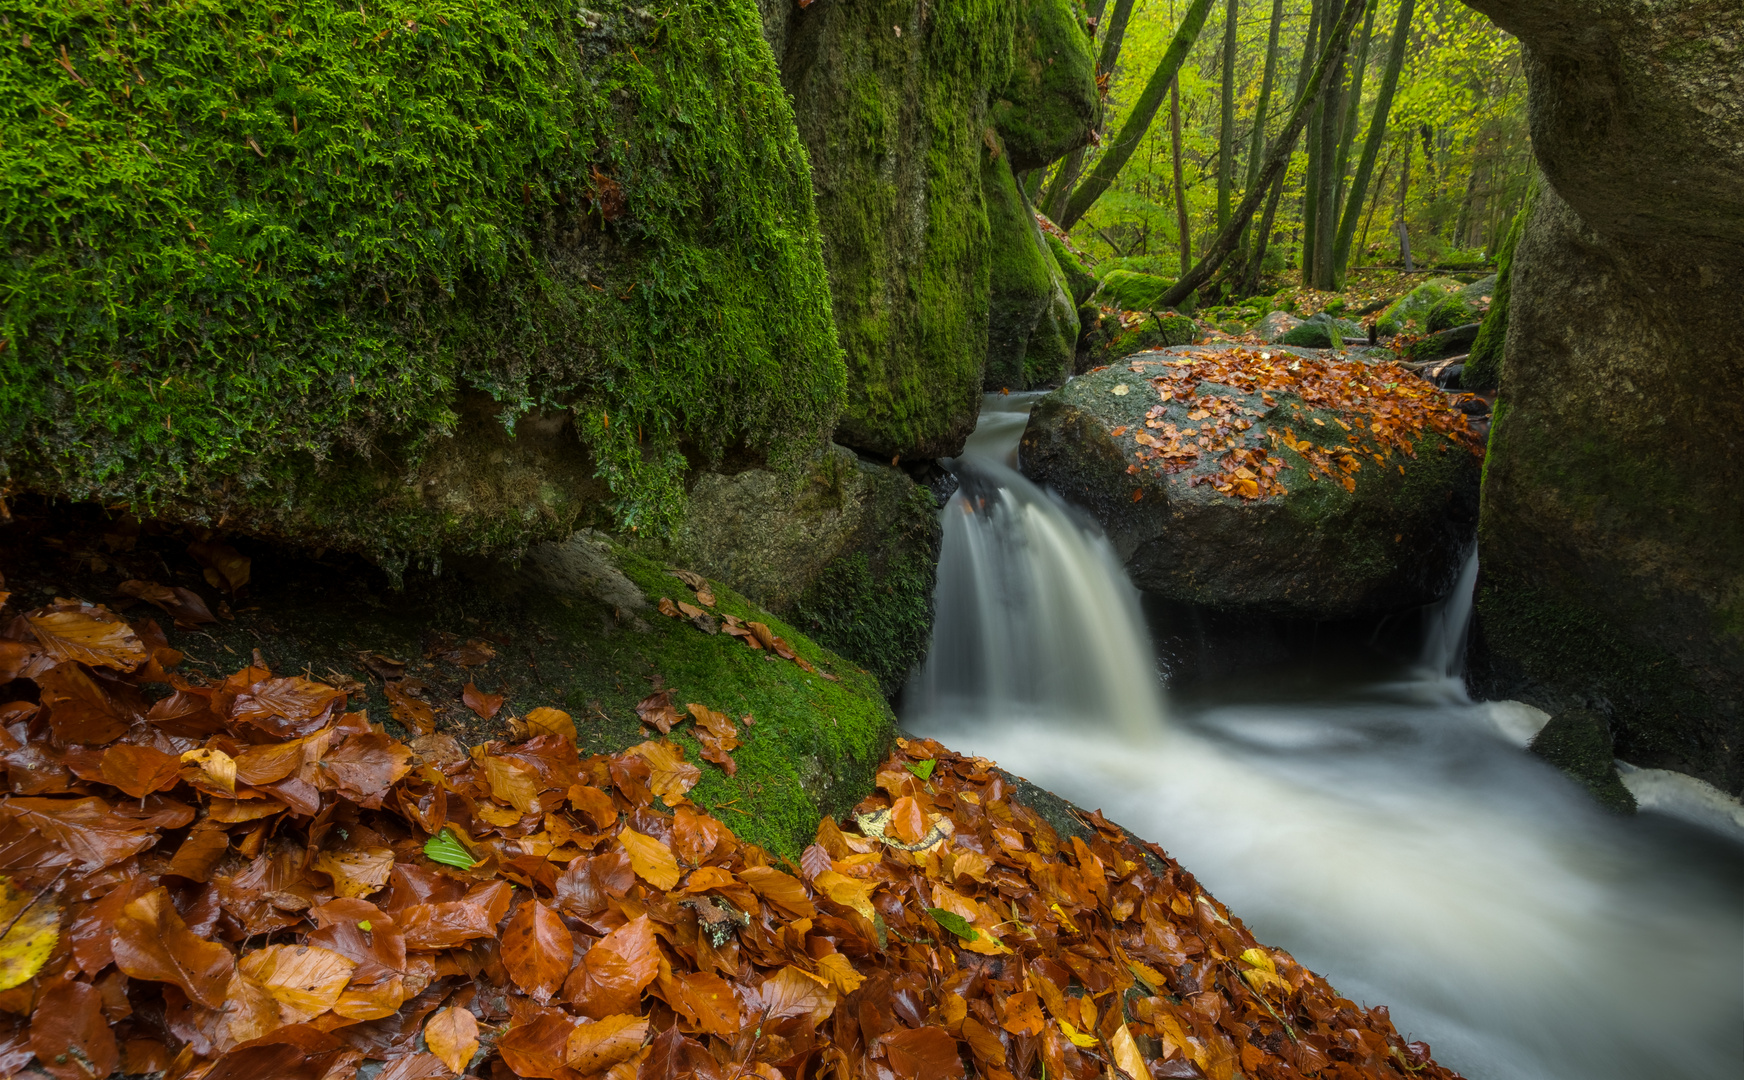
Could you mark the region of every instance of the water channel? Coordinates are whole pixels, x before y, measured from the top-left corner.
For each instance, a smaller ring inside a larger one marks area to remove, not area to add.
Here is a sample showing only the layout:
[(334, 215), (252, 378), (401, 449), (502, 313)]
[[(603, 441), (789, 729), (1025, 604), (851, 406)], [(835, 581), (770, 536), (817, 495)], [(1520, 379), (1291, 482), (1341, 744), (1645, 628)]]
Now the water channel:
[(1707, 1080), (1744, 1075), (1744, 813), (1714, 790), (1668, 773), (1626, 774), (1644, 810), (1630, 819), (1607, 814), (1560, 774), (1521, 751), (1543, 716), (1517, 703), (1472, 703), (1458, 674), (1477, 563), (1470, 559), (1452, 596), (1408, 627), (1399, 621), (1325, 647), (1228, 656), (1213, 674), (1178, 680), (1178, 664), (1154, 643), (1183, 636), (1179, 613), (1140, 599), (1098, 528), (1015, 471), (1017, 445), (1034, 395), (989, 395), (971, 444), (953, 466), (961, 486), (945, 509), (934, 649), (904, 696), (904, 726), (1000, 764), (1163, 845), (1268, 943), (1285, 948), (1361, 1005), (1386, 1004), (1401, 1034), (1430, 1042), (1438, 1059), (1474, 1080)]

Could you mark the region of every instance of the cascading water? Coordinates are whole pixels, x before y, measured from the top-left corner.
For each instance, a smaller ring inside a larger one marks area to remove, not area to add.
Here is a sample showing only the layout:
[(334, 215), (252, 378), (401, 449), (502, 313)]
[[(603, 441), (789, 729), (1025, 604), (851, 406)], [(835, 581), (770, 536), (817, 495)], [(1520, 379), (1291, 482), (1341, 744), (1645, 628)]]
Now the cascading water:
[[(1456, 677), (1477, 563), (1468, 559), (1454, 596), (1431, 615), (1422, 661), (1396, 682), (1305, 692), (1301, 680), (1270, 670), (1175, 703), (1167, 722), (1153, 651), (1133, 592), (1103, 538), (1011, 468), (1028, 400), (990, 396), (982, 425), (956, 468), (963, 487), (946, 510), (934, 650), (907, 697), (905, 725), (963, 750), (982, 754), (1163, 844), (1268, 941), (1285, 948), (1359, 1002), (1389, 1004), (1397, 1026), (1474, 1080), (1676, 1080), (1737, 1075), (1744, 1056), (1744, 832), (1708, 831), (1661, 812), (1624, 820), (1607, 815), (1557, 773), (1521, 752), (1523, 707), (1468, 702)], [(1725, 827), (1728, 814), (1706, 806), (1704, 819)], [(1677, 795), (1663, 795), (1655, 806), (1677, 810)]]

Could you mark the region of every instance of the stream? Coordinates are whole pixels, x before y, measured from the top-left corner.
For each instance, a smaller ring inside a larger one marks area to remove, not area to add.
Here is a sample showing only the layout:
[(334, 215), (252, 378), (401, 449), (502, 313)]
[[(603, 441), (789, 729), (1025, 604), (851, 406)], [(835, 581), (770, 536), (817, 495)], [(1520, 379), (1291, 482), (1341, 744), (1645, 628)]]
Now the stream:
[(1153, 642), (1175, 631), (1173, 612), (1141, 600), (1097, 526), (1015, 472), (1016, 447), (1035, 395), (989, 395), (965, 454), (952, 464), (961, 486), (944, 510), (934, 648), (903, 697), (904, 727), (1000, 764), (1161, 844), (1268, 943), (1284, 948), (1361, 1005), (1386, 1004), (1401, 1035), (1430, 1042), (1437, 1059), (1474, 1080), (1719, 1080), (1744, 1070), (1744, 811), (1709, 787), (1666, 772), (1625, 771), (1643, 811), (1629, 819), (1608, 814), (1559, 773), (1521, 750), (1544, 716), (1518, 703), (1472, 703), (1458, 676), (1477, 562), (1470, 558), (1451, 597), (1423, 615), (1424, 627), (1383, 627), (1380, 636), (1423, 642), (1413, 658), (1354, 643), (1292, 657), (1265, 656), (1171, 689), (1169, 663)]

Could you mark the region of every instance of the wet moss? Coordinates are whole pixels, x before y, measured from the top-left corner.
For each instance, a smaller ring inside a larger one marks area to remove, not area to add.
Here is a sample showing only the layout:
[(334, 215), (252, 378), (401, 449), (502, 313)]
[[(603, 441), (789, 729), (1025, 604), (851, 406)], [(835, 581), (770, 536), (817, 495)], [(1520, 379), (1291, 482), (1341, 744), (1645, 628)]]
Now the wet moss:
[(1102, 104), (1095, 77), (1094, 39), (1085, 30), (1085, 16), (1077, 0), (1019, 0), (1011, 77), (995, 93), (988, 111), (989, 119), (999, 133), (1016, 174), (1040, 169), (1088, 143)]
[[(272, 3), (143, 8), (111, 0), (10, 0), (7, 16), (33, 33), (0, 39), (0, 91), (15, 104), (1, 149), (0, 452), (15, 484), (67, 497), (120, 502), (348, 547), (390, 562), (451, 547), (479, 552), (558, 534), (599, 505), (619, 524), (659, 529), (678, 519), (687, 451), (710, 458), (738, 445), (783, 461), (822, 442), (840, 409), (845, 378), (830, 312), (805, 154), (750, 0), (667, 5), (659, 13), (611, 0), (577, 12), (537, 0), (395, 1), (366, 10)], [(568, 417), (568, 449), (549, 486), (516, 500), (384, 496), (376, 481), (413, 475), (458, 432), (476, 398), (506, 435), (545, 413)]]
[(1070, 371), (1078, 334), (1077, 316), (1063, 276), (1046, 243), (1028, 199), (1016, 183), (1003, 147), (994, 139), (983, 156), (982, 177), (989, 224), (990, 306), (984, 388), (1022, 390), (1058, 384)]
[(1633, 813), (1637, 808), (1634, 796), (1624, 785), (1615, 765), (1612, 740), (1605, 717), (1590, 709), (1571, 709), (1555, 715), (1529, 744), (1531, 752), (1563, 771), (1589, 791), (1600, 804), (1617, 813)]
[(1116, 269), (1103, 275), (1101, 289), (1096, 295), (1098, 304), (1130, 311), (1150, 311), (1155, 309), (1161, 298), (1174, 283), (1173, 279), (1132, 270)]
[(1075, 304), (1084, 305), (1094, 293), (1099, 284), (1096, 278), (1086, 270), (1077, 256), (1061, 239), (1050, 232), (1045, 234), (1049, 248), (1069, 287)]

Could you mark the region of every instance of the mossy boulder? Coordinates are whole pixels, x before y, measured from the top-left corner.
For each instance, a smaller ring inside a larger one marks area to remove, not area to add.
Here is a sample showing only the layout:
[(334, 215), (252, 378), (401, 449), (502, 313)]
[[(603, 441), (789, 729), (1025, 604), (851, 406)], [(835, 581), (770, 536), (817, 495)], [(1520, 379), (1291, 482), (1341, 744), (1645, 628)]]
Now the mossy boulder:
[(1136, 271), (1115, 269), (1103, 276), (1101, 286), (1093, 298), (1099, 305), (1129, 311), (1151, 311), (1159, 308), (1161, 298), (1174, 284), (1174, 280)]
[(1200, 329), (1194, 320), (1178, 314), (1153, 314), (1130, 326), (1124, 325), (1122, 312), (1114, 311), (1100, 315), (1095, 333), (1087, 337), (1078, 359), (1077, 370), (1081, 372), (1111, 364), (1136, 353), (1191, 344), (1199, 337)]
[(809, 157), (836, 324), (847, 363), (847, 396), (835, 439), (880, 457), (933, 458), (958, 453), (977, 418), (987, 351), (991, 253), (981, 171), (989, 89), (1004, 84), (1010, 72), (1016, 5), (1009, 0), (973, 0), (945, 5), (899, 0), (867, 3), (820, 3), (786, 13), (782, 74)]
[(1430, 332), (1438, 332), (1473, 323), (1481, 322), (1489, 310), (1497, 287), (1497, 275), (1491, 275), (1465, 285), (1456, 292), (1445, 297), (1431, 310), (1426, 327)]
[(1387, 307), (1376, 321), (1378, 334), (1389, 336), (1405, 333), (1421, 333), (1427, 330), (1430, 316), (1441, 302), (1464, 287), (1461, 283), (1450, 277), (1436, 277), (1422, 283)]
[[(572, 714), (583, 754), (614, 751), (660, 735), (639, 723), (633, 706), (656, 689), (670, 689), (679, 709), (691, 700), (756, 723), (742, 726), (736, 777), (703, 760), (686, 723), (672, 733), (704, 775), (690, 796), (746, 838), (792, 858), (812, 840), (820, 814), (842, 815), (866, 794), (896, 734), (896, 721), (874, 678), (721, 583), (714, 584), (714, 611), (764, 623), (816, 672), (656, 610), (660, 597), (695, 602), (694, 594), (664, 567), (596, 533), (584, 532), (564, 541), (536, 544), (518, 566), (487, 560), (458, 561), (440, 578), (415, 576), (402, 591), (365, 561), (330, 554), (318, 561), (273, 544), (241, 538), (231, 541), (252, 559), (252, 575), (231, 620), (184, 632), (142, 604), (129, 617), (157, 616), (191, 671), (212, 675), (237, 670), (257, 655), (276, 672), (355, 681), (354, 703), (400, 738), (408, 737), (383, 689), (383, 659), (402, 662), (414, 693), (436, 709), (436, 726), (469, 744), (507, 735), (509, 718), (546, 705)], [(174, 583), (201, 593), (214, 611), (225, 597), (207, 586), (185, 548), (195, 533), (115, 521), (94, 508), (54, 523), (28, 504), (0, 534), (0, 551), (15, 604), (33, 605), (61, 595), (117, 603), (114, 586), (133, 576)], [(124, 539), (98, 569), (69, 555), (89, 535)], [(459, 700), (467, 682), (506, 699), (495, 719), (482, 719)], [(41, 542), (66, 537), (64, 548)]]
[(1015, 182), (1007, 159), (995, 141), (985, 154), (983, 176), (990, 235), (990, 308), (984, 386), (986, 390), (1023, 390), (1058, 384), (1070, 373), (1079, 335), (1078, 314), (1066, 280), (1045, 239), (1026, 195)]
[(1366, 331), (1361, 325), (1351, 320), (1337, 318), (1330, 314), (1323, 312), (1312, 316), (1281, 334), (1276, 340), (1281, 344), (1309, 348), (1344, 348), (1347, 344), (1367, 341)]
[[(1189, 393), (1163, 400), (1153, 378), (1172, 384), (1185, 349), (1135, 355), (1127, 363), (1081, 377), (1036, 403), (1019, 455), (1024, 473), (1097, 518), (1138, 588), (1163, 597), (1209, 608), (1286, 618), (1341, 619), (1399, 612), (1433, 602), (1450, 589), (1475, 531), (1480, 462), (1473, 453), (1431, 429), (1417, 435), (1410, 457), (1394, 452), (1374, 463), (1367, 442), (1345, 469), (1352, 489), (1329, 477), (1311, 478), (1309, 462), (1284, 434), (1345, 446), (1345, 430), (1365, 434), (1371, 418), (1311, 406), (1292, 393), (1265, 395), (1200, 380)], [(1205, 450), (1172, 473), (1144, 439), (1168, 440), (1171, 425), (1193, 446), (1210, 398), (1221, 399), (1218, 438), (1234, 438), (1236, 450), (1260, 450), (1279, 461), (1284, 491), (1248, 499), (1224, 493), (1213, 484), (1230, 480), (1223, 464), (1231, 450)], [(1303, 363), (1336, 363), (1304, 351), (1288, 350), (1304, 357)], [(1351, 378), (1363, 370), (1355, 361), (1347, 363)]]
[(1090, 300), (1100, 283), (1084, 266), (1077, 254), (1052, 232), (1045, 232), (1046, 241), (1068, 285), (1074, 303), (1081, 306)]
[(1264, 343), (1279, 343), (1285, 335), (1303, 325), (1304, 321), (1284, 311), (1272, 311), (1264, 316), (1254, 328), (1254, 332)]
[(1564, 772), (1583, 787), (1604, 807), (1617, 813), (1632, 813), (1638, 808), (1634, 796), (1623, 783), (1615, 763), (1612, 737), (1605, 717), (1592, 709), (1578, 708), (1564, 711), (1552, 717), (1531, 741), (1529, 748), (1531, 752)]
[(1100, 113), (1101, 99), (1096, 79), (1093, 37), (1087, 32), (1085, 17), (1077, 0), (1014, 0), (1018, 13), (1010, 78), (994, 93), (987, 115), (999, 134), (1014, 173), (1020, 174), (1044, 167), (1075, 150), (1087, 146)]
[(728, 583), (756, 603), (800, 626), (821, 642), (875, 674), (886, 693), (894, 694), (930, 645), (933, 588), (940, 537), (937, 499), (900, 469), (867, 460), (837, 445), (797, 476), (763, 469), (700, 473), (691, 488), (689, 517), (670, 543), (649, 548), (667, 560)]
[(1139, 255), (1137, 256), (1119, 256), (1099, 261), (1096, 268), (1096, 276), (1103, 278), (1118, 270), (1126, 270), (1174, 279), (1179, 272), (1179, 256), (1163, 255)]
[(644, 7), (608, 0), (578, 11), (532, 0), (487, 0), (457, 7), (132, 6), (112, 0), (70, 6), (29, 0), (12, 17), (31, 32), (0, 35), (0, 87), (9, 101), (56, 103), (13, 109), (0, 150), (0, 243), (0, 455), (10, 486), (362, 552), (393, 565), (442, 553), (511, 550), (593, 519), (660, 531), (681, 517), (687, 462), (735, 451), (780, 465), (805, 459), (826, 441), (844, 400), (845, 374), (830, 307), (806, 154), (751, 0)]
[(1515, 218), (1498, 252), (1498, 271), (1492, 299), (1477, 336), (1472, 345), (1461, 380), (1463, 389), (1475, 391), (1494, 390), (1498, 386), (1506, 338), (1513, 257), (1538, 190), (1539, 179), (1535, 176), (1529, 189), (1525, 205)]

